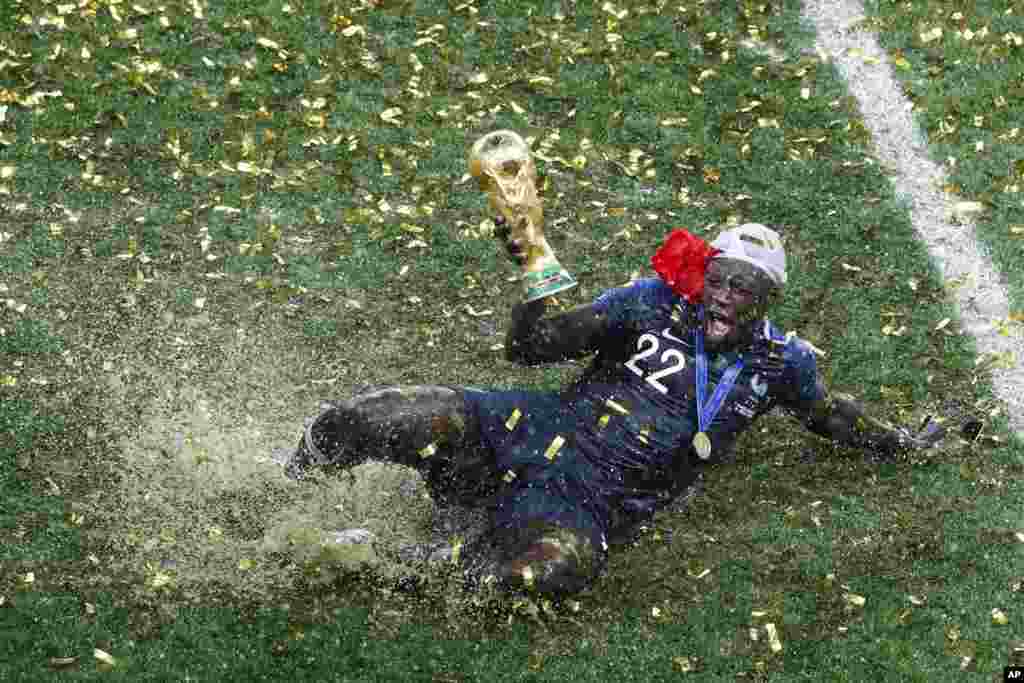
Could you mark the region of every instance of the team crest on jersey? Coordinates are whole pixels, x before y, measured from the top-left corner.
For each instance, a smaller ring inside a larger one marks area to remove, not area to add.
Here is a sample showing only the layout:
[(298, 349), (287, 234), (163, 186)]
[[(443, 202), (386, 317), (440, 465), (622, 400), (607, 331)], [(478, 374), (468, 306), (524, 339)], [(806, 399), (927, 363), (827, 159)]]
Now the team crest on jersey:
[(767, 383), (762, 382), (759, 374), (755, 373), (751, 379), (751, 389), (757, 396), (762, 398), (766, 395), (768, 388)]

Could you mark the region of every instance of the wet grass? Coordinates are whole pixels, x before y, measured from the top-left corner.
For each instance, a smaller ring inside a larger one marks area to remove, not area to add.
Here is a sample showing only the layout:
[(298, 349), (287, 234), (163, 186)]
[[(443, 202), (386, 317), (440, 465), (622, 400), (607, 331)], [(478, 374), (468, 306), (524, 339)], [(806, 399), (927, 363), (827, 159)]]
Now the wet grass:
[[(1022, 624), (1019, 603), (1021, 453), (1009, 440), (969, 341), (953, 324), (934, 330), (951, 312), (945, 291), (880, 170), (871, 163), (862, 122), (832, 69), (806, 53), (795, 4), (622, 3), (609, 12), (587, 4), (443, 3), (188, 3), (60, 8), (26, 1), (1, 8), (9, 63), (1, 73), (6, 116), (0, 162), (5, 219), (0, 246), (4, 306), (0, 308), (0, 563), (0, 670), (5, 680), (210, 678), (361, 680), (666, 680), (694, 668), (706, 680), (935, 680), (1000, 671)], [(742, 439), (735, 464), (709, 470), (705, 494), (685, 510), (662, 515), (593, 589), (539, 619), (499, 599), (468, 601), (440, 574), (415, 598), (391, 592), (386, 561), (364, 573), (323, 545), (324, 531), (354, 524), (370, 526), (389, 542), (422, 536), (430, 506), (400, 490), (404, 473), (370, 466), (358, 479), (300, 487), (283, 480), (267, 455), (293, 443), (319, 401), (379, 383), (442, 383), (554, 389), (577, 374), (579, 363), (529, 370), (506, 363), (500, 345), (519, 286), (491, 238), (484, 197), (465, 178), (465, 153), (477, 135), (504, 125), (534, 136), (551, 243), (581, 286), (561, 299), (569, 307), (648, 270), (649, 256), (675, 225), (708, 237), (729, 221), (757, 220), (776, 226), (786, 238), (792, 283), (774, 319), (829, 352), (819, 365), (832, 386), (867, 399), (873, 414), (914, 425), (927, 413), (989, 416), (984, 438), (880, 467), (806, 434), (782, 417), (771, 417)], [(94, 647), (118, 659), (113, 670), (99, 672)], [(780, 635), (782, 651), (770, 648), (769, 622)], [(1006, 612), (1008, 625), (993, 623), (992, 608)]]
[(1018, 3), (1002, 0), (986, 2), (957, 5), (939, 2), (915, 2), (908, 6), (878, 1), (866, 3), (870, 17), (867, 28), (878, 31), (880, 42), (895, 59), (896, 72), (909, 99), (914, 103), (916, 117), (928, 137), (933, 159), (945, 167), (949, 185), (946, 189), (967, 200), (981, 203), (980, 211), (974, 214), (978, 235), (1005, 277), (1014, 308), (1024, 307), (1020, 269), (1024, 247), (1024, 200), (1024, 118), (1015, 103), (1024, 95), (1024, 16)]

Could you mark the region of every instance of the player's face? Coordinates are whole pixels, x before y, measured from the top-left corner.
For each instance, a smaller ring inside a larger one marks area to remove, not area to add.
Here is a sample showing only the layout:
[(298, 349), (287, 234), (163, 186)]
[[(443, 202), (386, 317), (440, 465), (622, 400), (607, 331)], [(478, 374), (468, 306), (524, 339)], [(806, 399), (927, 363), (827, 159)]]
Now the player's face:
[(754, 323), (763, 317), (773, 285), (767, 275), (751, 264), (733, 259), (722, 258), (712, 260), (705, 273), (705, 283), (703, 298), (705, 312), (704, 335), (706, 349), (713, 351), (726, 351), (751, 343)]

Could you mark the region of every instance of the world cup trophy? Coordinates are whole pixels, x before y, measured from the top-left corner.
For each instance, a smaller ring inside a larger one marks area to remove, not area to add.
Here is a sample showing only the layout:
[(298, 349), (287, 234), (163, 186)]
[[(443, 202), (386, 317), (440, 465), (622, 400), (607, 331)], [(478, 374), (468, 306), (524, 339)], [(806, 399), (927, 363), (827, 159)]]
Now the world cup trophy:
[(492, 209), (504, 216), (509, 226), (511, 236), (523, 244), (525, 256), (524, 275), (525, 301), (530, 302), (575, 287), (578, 283), (560, 264), (542, 232), (543, 211), (536, 187), (537, 172), (528, 145), (517, 133), (509, 130), (499, 130), (483, 136), (472, 145), (468, 160), (470, 173), (477, 179), (481, 190), (488, 194)]

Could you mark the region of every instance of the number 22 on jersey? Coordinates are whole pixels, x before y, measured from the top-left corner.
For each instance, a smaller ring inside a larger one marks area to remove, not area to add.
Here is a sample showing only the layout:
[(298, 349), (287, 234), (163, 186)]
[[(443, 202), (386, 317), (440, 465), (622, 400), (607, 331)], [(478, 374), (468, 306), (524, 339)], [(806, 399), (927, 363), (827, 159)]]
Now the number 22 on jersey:
[(655, 335), (650, 333), (646, 333), (637, 338), (637, 347), (639, 351), (624, 364), (628, 369), (663, 394), (668, 394), (668, 388), (658, 380), (664, 377), (680, 372), (686, 367), (686, 357), (682, 352), (676, 349), (666, 349), (661, 355), (661, 362), (666, 365), (661, 369), (644, 376), (644, 371), (635, 364), (639, 361), (657, 354), (660, 346), (659, 338)]

